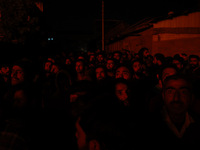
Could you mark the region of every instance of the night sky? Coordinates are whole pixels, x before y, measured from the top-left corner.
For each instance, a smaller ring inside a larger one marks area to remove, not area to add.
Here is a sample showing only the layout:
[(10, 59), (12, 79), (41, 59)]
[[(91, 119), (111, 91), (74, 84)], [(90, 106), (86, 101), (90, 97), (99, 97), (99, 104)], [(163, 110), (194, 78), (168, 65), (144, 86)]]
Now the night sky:
[[(101, 10), (102, 12), (101, 4), (101, 0), (82, 0), (64, 1), (60, 0), (52, 1), (54, 0), (49, 0), (44, 3), (44, 12), (46, 17), (47, 23), (48, 28), (52, 31), (58, 34), (63, 35), (59, 37), (65, 39), (66, 37), (71, 40), (82, 41), (89, 41), (87, 40), (96, 37), (97, 32), (101, 33)], [(106, 29), (108, 22), (114, 24), (116, 20), (122, 20), (127, 22), (131, 24), (136, 22), (146, 17), (155, 16), (159, 16), (163, 14), (166, 15), (170, 11), (178, 12), (191, 9), (200, 7), (200, 0), (189, 0), (185, 1), (167, 0), (163, 0), (159, 1), (155, 0), (148, 1), (144, 0), (133, 1), (129, 0), (115, 1), (117, 0), (104, 0), (104, 7), (105, 27)]]

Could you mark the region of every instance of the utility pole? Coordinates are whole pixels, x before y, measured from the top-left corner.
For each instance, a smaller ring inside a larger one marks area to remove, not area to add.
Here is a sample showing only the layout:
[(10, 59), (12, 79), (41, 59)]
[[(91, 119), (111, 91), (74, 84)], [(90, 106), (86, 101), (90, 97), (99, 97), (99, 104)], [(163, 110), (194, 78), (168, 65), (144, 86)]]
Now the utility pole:
[(104, 0), (102, 0), (102, 51), (104, 51)]

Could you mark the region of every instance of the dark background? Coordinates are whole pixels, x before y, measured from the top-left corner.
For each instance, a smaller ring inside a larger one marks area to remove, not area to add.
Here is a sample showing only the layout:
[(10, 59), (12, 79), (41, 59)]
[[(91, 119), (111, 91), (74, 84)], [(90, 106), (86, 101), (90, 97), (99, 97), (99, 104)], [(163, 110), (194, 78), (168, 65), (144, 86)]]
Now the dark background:
[[(94, 44), (97, 40), (101, 40), (101, 30), (102, 0), (80, 0), (66, 1), (58, 0), (56, 1), (50, 0), (45, 2), (44, 3), (44, 12), (46, 20), (47, 27), (49, 31), (49, 36), (54, 37), (54, 42), (60, 45), (64, 45), (68, 51), (75, 50), (87, 50), (89, 45), (96, 45)], [(114, 0), (104, 0), (104, 17), (105, 33), (111, 28), (121, 21), (125, 21), (127, 23), (132, 24), (138, 21), (147, 17), (160, 16), (168, 14), (168, 12), (172, 11), (176, 13), (187, 11), (193, 9), (199, 8), (200, 4), (200, 0), (175, 1), (169, 0), (163, 0), (159, 1), (155, 0), (148, 1), (144, 0), (139, 0), (135, 1), (131, 0), (122, 0), (118, 1)], [(93, 49), (98, 48), (94, 46)]]

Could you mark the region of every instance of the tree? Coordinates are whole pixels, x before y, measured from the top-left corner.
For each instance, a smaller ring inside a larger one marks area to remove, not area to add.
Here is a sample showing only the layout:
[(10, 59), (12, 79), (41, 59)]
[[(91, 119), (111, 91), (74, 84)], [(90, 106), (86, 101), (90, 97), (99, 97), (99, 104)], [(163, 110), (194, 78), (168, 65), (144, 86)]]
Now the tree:
[(0, 29), (2, 33), (4, 36), (3, 41), (9, 42), (16, 41), (23, 44), (26, 43), (27, 40), (33, 36), (34, 36), (39, 33), (40, 33), (41, 29), (40, 24), (40, 18), (41, 14), (39, 14), (39, 11), (36, 6), (33, 0), (0, 0), (0, 4), (1, 18), (1, 22)]

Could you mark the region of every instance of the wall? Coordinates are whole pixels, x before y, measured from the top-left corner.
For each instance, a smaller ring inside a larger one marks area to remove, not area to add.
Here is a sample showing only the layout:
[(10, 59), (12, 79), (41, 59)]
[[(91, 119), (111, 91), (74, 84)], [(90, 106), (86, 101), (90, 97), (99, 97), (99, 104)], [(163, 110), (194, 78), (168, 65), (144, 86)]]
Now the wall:
[(152, 54), (158, 53), (162, 53), (166, 56), (172, 56), (178, 53), (185, 53), (189, 55), (191, 54), (195, 54), (200, 55), (200, 12), (194, 12), (187, 15), (184, 15), (161, 21), (154, 24), (153, 25), (153, 29), (152, 50)]
[(126, 49), (132, 52), (132, 53), (136, 53), (143, 47), (147, 47), (151, 52), (152, 46), (152, 35), (153, 29), (151, 28), (149, 29), (148, 29), (140, 33), (141, 34), (137, 36), (135, 35), (126, 37), (123, 39), (112, 43), (106, 46), (106, 51), (111, 52), (118, 50)]

